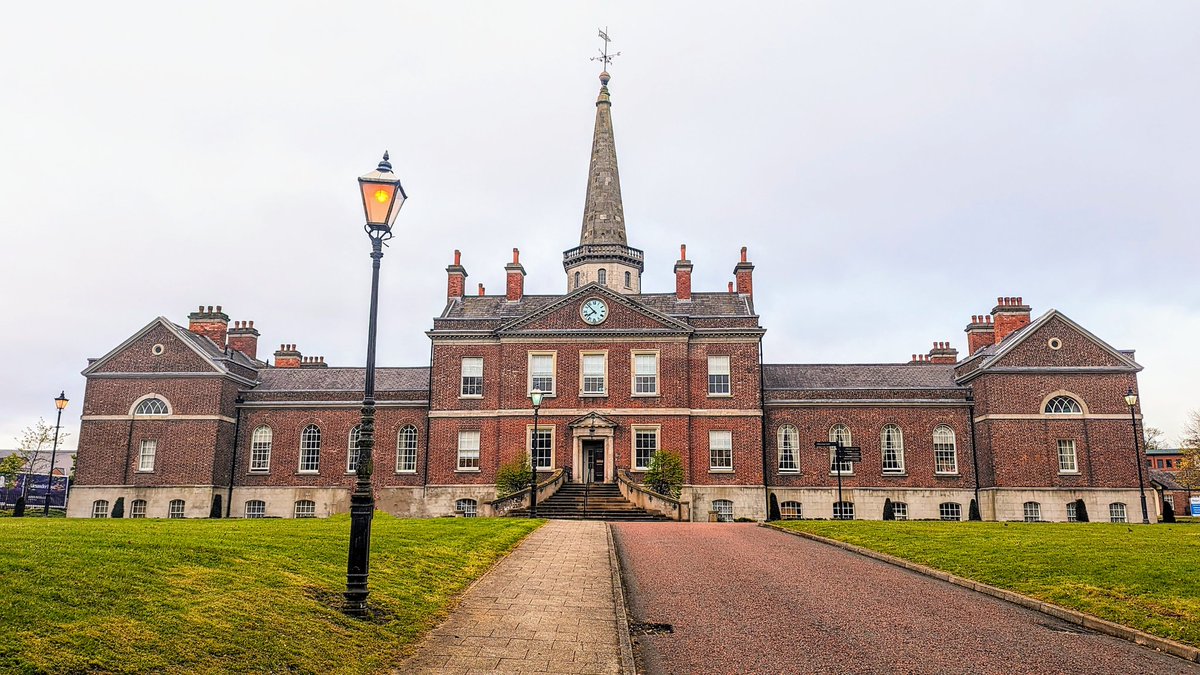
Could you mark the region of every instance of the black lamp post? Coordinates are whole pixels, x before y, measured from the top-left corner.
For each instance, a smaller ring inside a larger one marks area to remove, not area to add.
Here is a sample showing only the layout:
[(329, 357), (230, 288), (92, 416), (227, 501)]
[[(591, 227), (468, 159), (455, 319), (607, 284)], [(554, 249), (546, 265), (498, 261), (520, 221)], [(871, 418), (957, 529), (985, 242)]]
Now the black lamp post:
[(530, 436), (531, 484), (530, 491), (530, 501), (529, 518), (536, 518), (537, 494), (537, 487), (538, 483), (537, 474), (537, 460), (535, 450), (538, 431), (538, 418), (539, 410), (543, 400), (544, 394), (542, 391), (536, 389), (532, 391), (530, 396), (534, 413), (533, 422), (533, 430)]
[(370, 540), (371, 525), (375, 506), (371, 478), (373, 469), (375, 360), (379, 275), (383, 243), (392, 237), (392, 225), (407, 196), (393, 171), (386, 151), (377, 169), (359, 178), (366, 221), (364, 228), (371, 241), (372, 276), (365, 375), (365, 388), (362, 408), (355, 490), (351, 496), (351, 522), (344, 613), (353, 616), (364, 616), (367, 612)]
[(1142, 516), (1142, 524), (1149, 524), (1146, 498), (1144, 488), (1141, 453), (1139, 445), (1135, 408), (1138, 401), (1138, 396), (1130, 386), (1124, 398), (1130, 410), (1134, 438), (1135, 460), (1138, 469), (1139, 487)]
[(43, 513), (48, 516), (50, 507), (49, 501), (52, 490), (53, 480), (53, 475), (56, 459), (57, 445), (60, 433), (62, 412), (67, 406), (69, 400), (65, 395), (65, 389), (54, 400), (57, 411), (57, 416), (54, 441), (52, 447), (52, 457), (49, 472), (47, 488)]

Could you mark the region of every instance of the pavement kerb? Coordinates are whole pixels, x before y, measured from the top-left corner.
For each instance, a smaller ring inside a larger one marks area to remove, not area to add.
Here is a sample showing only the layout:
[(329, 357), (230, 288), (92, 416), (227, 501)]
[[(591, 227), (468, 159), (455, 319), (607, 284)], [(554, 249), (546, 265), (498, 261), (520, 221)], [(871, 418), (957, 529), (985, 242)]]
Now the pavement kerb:
[(1163, 638), (1091, 615), (1041, 601), (1025, 595), (954, 575), (906, 560), (859, 546), (814, 534), (780, 527), (763, 522), (760, 526), (836, 547), (997, 598), (1100, 633), (1125, 640), (1169, 654), (1194, 663), (1200, 663), (1200, 649), (1172, 640)]
[(617, 554), (611, 524), (606, 522), (606, 530), (608, 545), (611, 577), (613, 588), (615, 610), (620, 652), (619, 657), (622, 675), (635, 675), (635, 668), (626, 605), (619, 558)]

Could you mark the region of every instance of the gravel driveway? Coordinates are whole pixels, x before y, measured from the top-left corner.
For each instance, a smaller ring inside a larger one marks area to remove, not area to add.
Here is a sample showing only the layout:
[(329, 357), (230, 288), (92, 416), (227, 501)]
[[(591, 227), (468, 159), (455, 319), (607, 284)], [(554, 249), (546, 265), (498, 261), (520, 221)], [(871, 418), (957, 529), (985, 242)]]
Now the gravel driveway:
[(635, 647), (642, 665), (649, 673), (823, 673), (1200, 673), (1200, 667), (1121, 640), (1089, 632), (1017, 606), (826, 545), (749, 524), (687, 523), (621, 523), (613, 525), (633, 622), (672, 624), (674, 633), (635, 634)]

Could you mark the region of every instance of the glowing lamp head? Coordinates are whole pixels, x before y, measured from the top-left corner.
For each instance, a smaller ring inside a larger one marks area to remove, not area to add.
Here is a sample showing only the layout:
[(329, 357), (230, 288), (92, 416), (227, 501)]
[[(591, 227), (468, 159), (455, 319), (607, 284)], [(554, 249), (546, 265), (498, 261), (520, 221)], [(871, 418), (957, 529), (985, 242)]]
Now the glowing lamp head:
[(531, 393), (530, 397), (534, 408), (538, 408), (542, 405), (544, 394), (541, 390), (535, 390)]
[(377, 169), (358, 178), (363, 200), (366, 223), (369, 230), (390, 233), (396, 217), (407, 196), (399, 180), (393, 172), (388, 153), (386, 151)]
[(61, 396), (55, 398), (54, 401), (57, 409), (61, 411), (67, 407), (69, 400), (65, 395), (65, 390), (59, 395)]
[(1137, 395), (1132, 388), (1129, 388), (1124, 398), (1128, 406), (1132, 408), (1137, 405), (1138, 399)]

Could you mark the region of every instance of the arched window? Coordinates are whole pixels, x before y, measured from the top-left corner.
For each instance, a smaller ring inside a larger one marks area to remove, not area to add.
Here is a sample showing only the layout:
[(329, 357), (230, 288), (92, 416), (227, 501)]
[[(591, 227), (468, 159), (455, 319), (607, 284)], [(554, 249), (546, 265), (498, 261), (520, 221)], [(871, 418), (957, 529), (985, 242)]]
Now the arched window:
[(939, 516), (942, 521), (961, 521), (961, 505), (957, 503), (949, 502), (939, 504)]
[(301, 435), (299, 465), (299, 472), (319, 472), (319, 459), (321, 443), (321, 430), (315, 425), (311, 424), (306, 426)]
[(261, 500), (248, 500), (245, 505), (245, 517), (249, 519), (254, 518), (265, 518), (265, 502)]
[(1083, 414), (1082, 408), (1078, 401), (1068, 396), (1055, 396), (1049, 400), (1046, 404), (1044, 412), (1047, 414)]
[(903, 441), (903, 435), (901, 430), (896, 424), (889, 424), (884, 426), (881, 432), (881, 444), (884, 473), (904, 473), (905, 467)]
[(130, 513), (129, 518), (146, 518), (146, 510), (147, 504), (146, 500), (140, 499), (136, 499), (131, 502)]
[(624, 274), (624, 284), (625, 288), (631, 288), (631, 282), (632, 278), (631, 276), (631, 272), (627, 271)]
[(134, 415), (142, 416), (169, 415), (169, 408), (167, 404), (162, 398), (152, 397), (143, 400), (138, 403), (134, 411)]
[(1109, 505), (1110, 522), (1115, 523), (1127, 523), (1127, 515), (1126, 506), (1124, 503), (1116, 502)]
[(472, 518), (477, 516), (477, 500), (464, 498), (456, 500), (455, 507), (455, 514), (464, 517)]
[(933, 431), (933, 438), (935, 461), (935, 473), (944, 474), (954, 474), (958, 473), (955, 435), (953, 430), (948, 425), (940, 425)]
[(581, 276), (580, 272), (576, 271), (574, 274), (574, 287), (577, 288), (580, 286)]
[(605, 269), (602, 268), (597, 271), (597, 279), (598, 283), (602, 285), (606, 285), (607, 281), (607, 274)]
[(719, 499), (712, 502), (712, 510), (716, 513), (718, 522), (731, 522), (734, 520), (733, 511), (733, 502), (730, 500)]
[(786, 424), (779, 427), (778, 434), (779, 473), (798, 472), (798, 466), (796, 454), (798, 447), (798, 433), (794, 425)]
[(109, 502), (106, 500), (97, 500), (93, 502), (92, 513), (91, 518), (107, 518), (109, 513)]
[(269, 472), (273, 435), (271, 427), (263, 425), (256, 428), (252, 434), (251, 441), (250, 472)]
[(791, 501), (785, 501), (780, 504), (780, 515), (783, 520), (797, 520), (802, 518), (803, 511), (801, 502)]
[(168, 518), (175, 519), (179, 519), (184, 518), (185, 508), (185, 501), (180, 499), (170, 500), (168, 511)]
[(1040, 522), (1041, 518), (1040, 503), (1035, 501), (1030, 501), (1023, 504), (1023, 513), (1025, 522)]
[(315, 518), (315, 502), (311, 500), (299, 500), (294, 503), (294, 518)]
[[(829, 436), (829, 442), (840, 442), (843, 447), (848, 447), (852, 446), (852, 437), (850, 428), (846, 425), (842, 424), (837, 424), (830, 429)], [(836, 459), (836, 446), (830, 449), (830, 472), (833, 473), (853, 473), (854, 468), (852, 462), (842, 462), (839, 469)]]
[(348, 437), (347, 473), (357, 471), (358, 462), (360, 453), (361, 425), (357, 425), (350, 430)]
[(397, 440), (397, 448), (396, 471), (402, 473), (414, 473), (416, 469), (417, 443), (418, 439), (416, 426), (407, 425), (400, 429)]

